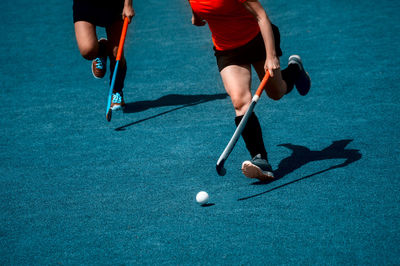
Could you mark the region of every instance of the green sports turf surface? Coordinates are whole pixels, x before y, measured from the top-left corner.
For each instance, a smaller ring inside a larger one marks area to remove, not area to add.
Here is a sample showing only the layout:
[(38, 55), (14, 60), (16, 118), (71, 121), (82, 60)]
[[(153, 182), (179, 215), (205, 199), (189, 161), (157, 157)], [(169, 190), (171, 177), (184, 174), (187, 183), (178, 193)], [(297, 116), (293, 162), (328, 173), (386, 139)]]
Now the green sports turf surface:
[[(393, 1), (261, 1), (274, 23), (281, 28), (282, 67), (291, 54), (300, 54), (313, 82), (310, 94), (303, 98), (294, 91), (276, 103), (263, 95), (256, 107), (271, 163), (278, 178), (274, 182), (262, 183), (247, 179), (240, 172), (241, 161), (249, 159), (243, 140), (239, 141), (226, 163), (227, 175), (221, 178), (215, 171), (215, 163), (235, 130), (233, 107), (225, 92), (217, 70), (208, 28), (196, 28), (190, 24), (191, 12), (186, 0), (157, 1), (133, 1), (137, 16), (129, 27), (124, 49), (129, 68), (125, 84), (126, 113), (114, 113), (111, 123), (106, 122), (105, 115), (109, 80), (93, 80), (89, 62), (81, 58), (76, 44), (72, 20), (72, 1), (48, 1), (41, 3), (24, 0), (0, 1), (0, 74), (2, 103), (0, 107), (0, 265), (106, 264), (191, 265), (313, 264), (332, 265), (400, 265), (400, 193), (400, 158), (399, 83), (400, 3)], [(200, 207), (195, 201), (195, 195), (202, 189), (210, 194), (210, 207)], [(106, 34), (99, 28), (99, 37)], [(253, 88), (260, 83), (254, 79)]]

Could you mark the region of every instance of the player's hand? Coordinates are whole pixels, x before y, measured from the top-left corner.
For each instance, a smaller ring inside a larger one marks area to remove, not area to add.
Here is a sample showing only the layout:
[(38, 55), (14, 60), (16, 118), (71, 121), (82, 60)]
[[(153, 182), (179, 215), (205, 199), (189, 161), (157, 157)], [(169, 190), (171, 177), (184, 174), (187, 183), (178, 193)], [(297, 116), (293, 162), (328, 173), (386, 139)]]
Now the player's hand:
[(204, 26), (206, 24), (205, 20), (193, 13), (192, 16), (192, 24), (196, 26)]
[(132, 6), (127, 5), (123, 7), (122, 17), (124, 20), (126, 16), (127, 17), (129, 21), (130, 24), (132, 19), (135, 15), (135, 12)]
[(267, 60), (266, 60), (264, 68), (267, 73), (267, 71), (269, 72), (271, 77), (274, 77), (275, 73), (277, 73), (280, 69), (280, 62), (278, 57), (274, 56), (267, 56)]

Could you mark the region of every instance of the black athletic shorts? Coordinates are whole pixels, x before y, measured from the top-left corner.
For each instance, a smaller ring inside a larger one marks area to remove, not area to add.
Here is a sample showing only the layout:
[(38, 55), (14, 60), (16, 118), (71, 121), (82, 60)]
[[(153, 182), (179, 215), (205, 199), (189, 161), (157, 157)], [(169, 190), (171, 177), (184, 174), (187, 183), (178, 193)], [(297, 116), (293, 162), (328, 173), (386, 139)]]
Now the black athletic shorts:
[(91, 23), (97, 26), (104, 27), (110, 26), (115, 22), (122, 19), (122, 13), (124, 4), (124, 0), (73, 0), (73, 17), (74, 23), (78, 21), (86, 21)]
[[(215, 54), (219, 71), (222, 71), (222, 69), (230, 65), (242, 65), (255, 63), (261, 61), (265, 61), (266, 57), (265, 45), (262, 36), (260, 32), (256, 37), (246, 44), (240, 47), (234, 49), (222, 51), (218, 50), (214, 47)], [(274, 36), (276, 53), (278, 57), (282, 56), (282, 51), (280, 47), (280, 33), (278, 27), (274, 25), (272, 25)]]

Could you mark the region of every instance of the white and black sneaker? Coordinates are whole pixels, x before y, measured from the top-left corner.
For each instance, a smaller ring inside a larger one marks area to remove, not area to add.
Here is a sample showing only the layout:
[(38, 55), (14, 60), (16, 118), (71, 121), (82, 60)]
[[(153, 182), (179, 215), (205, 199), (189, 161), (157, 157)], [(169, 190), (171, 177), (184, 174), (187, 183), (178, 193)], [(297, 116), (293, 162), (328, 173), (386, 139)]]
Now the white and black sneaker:
[(309, 91), (311, 87), (311, 79), (309, 75), (304, 69), (302, 62), (302, 61), (299, 55), (291, 55), (288, 60), (288, 65), (295, 64), (299, 67), (300, 71), (300, 72), (294, 82), (296, 88), (300, 95), (305, 96)]
[(242, 171), (245, 176), (251, 178), (255, 178), (261, 181), (271, 180), (275, 178), (274, 177), (273, 171), (271, 166), (266, 159), (261, 158), (261, 154), (257, 154), (253, 159), (245, 161), (242, 164)]

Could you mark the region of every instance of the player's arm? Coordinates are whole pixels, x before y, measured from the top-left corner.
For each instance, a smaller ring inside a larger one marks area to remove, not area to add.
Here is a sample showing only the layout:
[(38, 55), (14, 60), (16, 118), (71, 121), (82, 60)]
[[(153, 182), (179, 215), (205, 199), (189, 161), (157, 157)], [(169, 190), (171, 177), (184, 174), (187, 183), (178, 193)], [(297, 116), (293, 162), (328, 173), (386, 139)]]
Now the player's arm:
[(265, 70), (269, 71), (272, 78), (274, 76), (274, 72), (280, 68), (279, 58), (276, 56), (275, 43), (272, 27), (269, 18), (261, 4), (258, 0), (246, 0), (243, 4), (250, 13), (254, 16), (257, 21), (259, 25), (266, 49), (266, 53), (267, 57), (265, 65)]
[(131, 21), (133, 16), (135, 16), (135, 12), (133, 8), (132, 0), (125, 0), (124, 2), (124, 6), (122, 14), (123, 20), (126, 16), (129, 20), (129, 24)]

